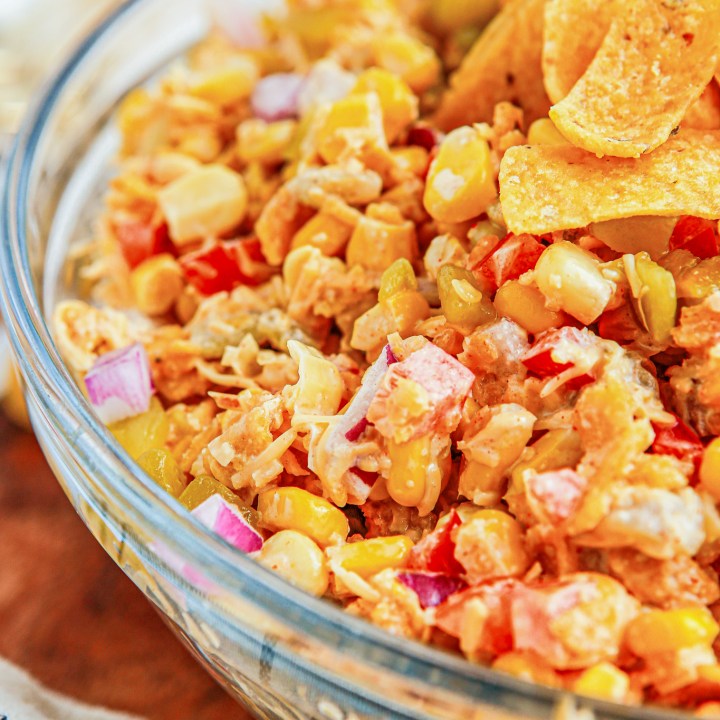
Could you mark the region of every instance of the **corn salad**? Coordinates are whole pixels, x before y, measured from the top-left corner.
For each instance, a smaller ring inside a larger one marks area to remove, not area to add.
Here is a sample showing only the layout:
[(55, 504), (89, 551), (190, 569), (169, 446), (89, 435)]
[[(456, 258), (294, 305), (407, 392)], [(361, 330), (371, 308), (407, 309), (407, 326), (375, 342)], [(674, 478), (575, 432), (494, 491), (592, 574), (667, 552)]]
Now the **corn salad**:
[[(431, 643), (524, 679), (612, 701), (680, 705), (709, 716), (720, 701), (720, 663), (716, 654), (720, 612), (720, 264), (717, 219), (691, 216), (622, 218), (539, 234), (507, 231), (497, 177), (506, 152), (522, 146), (564, 148), (568, 143), (544, 110), (507, 90), (484, 115), (474, 98), (472, 122), (449, 122), (443, 99), (449, 78), (489, 19), (498, 24), (525, 0), (502, 4), (408, 0), (289, 0), (286, 15), (264, 19), (251, 43), (216, 30), (154, 86), (132, 90), (119, 109), (120, 155), (93, 241), (73, 262), (82, 298), (61, 303), (54, 313), (55, 338), (80, 383), (105, 355), (139, 342), (147, 356), (155, 392), (146, 409), (109, 423), (117, 439), (179, 508), (194, 512), (215, 495), (260, 537), (256, 559), (291, 583), (407, 639)], [(457, 105), (463, 82), (451, 82), (450, 98)]]

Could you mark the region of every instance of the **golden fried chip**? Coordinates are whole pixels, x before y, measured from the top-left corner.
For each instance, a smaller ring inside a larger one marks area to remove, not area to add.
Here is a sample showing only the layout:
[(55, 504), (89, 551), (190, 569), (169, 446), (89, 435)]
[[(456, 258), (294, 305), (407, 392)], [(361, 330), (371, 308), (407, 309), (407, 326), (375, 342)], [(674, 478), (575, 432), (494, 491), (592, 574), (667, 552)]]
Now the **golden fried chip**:
[(703, 130), (715, 130), (720, 129), (720, 87), (714, 78), (700, 96), (688, 109), (681, 123), (681, 127), (684, 127)]
[(545, 17), (542, 65), (546, 92), (553, 103), (557, 103), (565, 97), (587, 69), (601, 45), (609, 29), (613, 19), (621, 12), (623, 0), (549, 0), (545, 7)]
[(508, 229), (515, 233), (541, 234), (560, 229), (582, 228), (593, 222), (643, 215), (668, 216), (691, 215), (708, 218), (720, 218), (720, 133), (686, 129), (681, 131), (652, 153), (636, 159), (605, 157), (601, 158), (571, 145), (517, 146), (507, 150), (501, 163), (499, 179), (501, 205)]
[(444, 130), (475, 122), (491, 122), (496, 102), (509, 101), (523, 108), (526, 123), (547, 115), (550, 104), (544, 89), (541, 66), (543, 15), (544, 0), (511, 0), (488, 26), (463, 61), (457, 72), (452, 76), (450, 87), (443, 97), (435, 118), (436, 123)]
[(623, 4), (623, 15), (614, 20), (591, 64), (566, 97), (550, 109), (550, 116), (560, 131), (574, 144), (596, 154), (623, 157), (637, 157), (661, 145), (678, 125), (689, 107), (700, 95), (712, 77), (720, 49), (720, 12), (714, 0), (636, 0)]

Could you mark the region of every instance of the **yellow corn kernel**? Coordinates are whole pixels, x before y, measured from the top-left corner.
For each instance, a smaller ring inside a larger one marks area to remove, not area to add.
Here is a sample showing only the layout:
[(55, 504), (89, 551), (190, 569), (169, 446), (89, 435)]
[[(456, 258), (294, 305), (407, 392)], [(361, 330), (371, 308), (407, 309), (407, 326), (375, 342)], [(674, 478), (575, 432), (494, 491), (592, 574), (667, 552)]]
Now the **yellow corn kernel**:
[(720, 438), (714, 438), (707, 446), (704, 450), (702, 461), (700, 468), (700, 481), (702, 485), (713, 497), (716, 501), (720, 501)]
[(378, 299), (382, 302), (388, 299), (392, 296), (398, 293), (408, 291), (416, 291), (418, 286), (414, 270), (409, 261), (404, 258), (400, 258), (391, 264), (383, 273), (381, 277)]
[(170, 451), (164, 448), (150, 449), (138, 457), (137, 462), (156, 483), (172, 496), (177, 498), (184, 492), (186, 484), (184, 475), (178, 465)]
[(230, 65), (203, 75), (189, 87), (190, 94), (219, 105), (228, 105), (237, 103), (249, 97), (258, 79), (259, 73), (257, 64), (251, 57), (236, 56)]
[(183, 492), (179, 497), (179, 502), (189, 510), (192, 510), (210, 497), (216, 494), (220, 494), (223, 499), (235, 505), (240, 505), (240, 499), (225, 485), (209, 475), (200, 475), (189, 483)]
[(423, 436), (414, 440), (398, 443), (392, 440), (388, 440), (388, 452), (391, 463), (390, 473), (386, 483), (387, 492), (394, 501), (405, 507), (417, 507), (422, 500), (425, 492), (425, 479), (428, 464), (431, 460), (430, 449), (430, 436)]
[(627, 674), (609, 662), (602, 662), (585, 670), (578, 678), (573, 685), (573, 691), (579, 694), (617, 702), (622, 702), (626, 700), (630, 689), (630, 680)]
[(416, 259), (418, 252), (415, 225), (410, 221), (405, 221), (401, 223), (391, 223), (364, 215), (358, 222), (349, 241), (346, 252), (346, 261), (349, 266), (359, 264), (370, 270), (383, 271), (396, 260), (404, 258), (411, 262)]
[(507, 513), (491, 509), (482, 509), (472, 514), (470, 518), (459, 527), (456, 533), (455, 556), (465, 569), (470, 583), (475, 584), (489, 579), (520, 576), (527, 570), (530, 560), (525, 548), (522, 526), (516, 519)]
[(539, 473), (564, 467), (575, 467), (582, 456), (582, 449), (580, 436), (578, 432), (571, 428), (562, 428), (549, 431), (528, 448), (523, 458), (512, 470), (512, 484), (521, 483), (524, 475), (529, 470)]
[(192, 157), (177, 152), (169, 151), (159, 153), (152, 158), (151, 163), (151, 175), (154, 180), (163, 185), (168, 184), (188, 172), (197, 169), (199, 165), (198, 161)]
[(345, 540), (349, 532), (349, 523), (344, 513), (328, 501), (303, 489), (291, 487), (284, 487), (263, 492), (259, 495), (257, 509), (260, 514), (262, 525), (271, 530), (293, 529), (303, 533), (312, 539), (323, 548)]
[(330, 164), (336, 162), (345, 149), (359, 140), (364, 143), (383, 148), (387, 147), (384, 131), (382, 111), (377, 94), (372, 93), (350, 95), (332, 104), (323, 118), (315, 136), (318, 152), (324, 161)]
[(398, 168), (422, 178), (424, 177), (428, 168), (429, 154), (425, 148), (418, 146), (408, 146), (406, 147), (392, 148), (390, 152)]
[(344, 383), (338, 369), (335, 364), (325, 358), (315, 349), (295, 340), (288, 340), (287, 344), (289, 354), (298, 364), (298, 372), (299, 378), (297, 384), (293, 386), (291, 396), (294, 413), (301, 415), (313, 414), (318, 415), (334, 415), (338, 411), (344, 389)]
[(291, 250), (301, 247), (310, 246), (317, 248), (326, 256), (335, 256), (340, 254), (347, 244), (351, 236), (353, 228), (330, 214), (321, 211), (305, 223), (297, 232), (292, 239)]
[(552, 328), (557, 328), (566, 324), (567, 316), (560, 311), (552, 310), (546, 307), (544, 295), (534, 286), (523, 284), (516, 280), (507, 282), (499, 288), (494, 299), (494, 303), (499, 315), (509, 318), (532, 334), (538, 334)]
[(720, 702), (714, 701), (709, 701), (698, 706), (694, 713), (695, 717), (710, 718), (720, 718)]
[(404, 129), (418, 117), (418, 101), (416, 97), (403, 79), (392, 73), (380, 68), (371, 68), (360, 74), (352, 91), (353, 94), (375, 92), (379, 98), (383, 116), (383, 122), (387, 143), (393, 143)]
[(547, 299), (549, 306), (563, 310), (584, 324), (588, 325), (595, 321), (606, 307), (613, 293), (613, 283), (602, 275), (597, 258), (585, 250), (567, 241), (562, 241), (549, 246), (540, 257), (535, 268), (535, 278), (538, 288)]
[(527, 135), (527, 142), (531, 145), (564, 145), (568, 144), (568, 140), (560, 133), (550, 118), (539, 118), (530, 125)]
[(399, 75), (416, 94), (421, 94), (436, 84), (439, 80), (440, 68), (440, 62), (433, 49), (416, 38), (401, 33), (389, 34), (383, 33), (375, 36), (373, 44), (373, 51), (376, 64), (394, 74)]
[(406, 535), (378, 537), (342, 545), (332, 551), (333, 560), (343, 567), (347, 572), (353, 572), (362, 577), (368, 578), (385, 569), (403, 567), (407, 562), (413, 543)]
[(265, 542), (257, 558), (260, 563), (270, 568), (290, 583), (311, 594), (319, 597), (323, 595), (327, 589), (329, 581), (329, 573), (325, 556), (323, 552), (314, 541), (305, 535), (294, 530), (282, 530), (271, 537)]
[(384, 303), (378, 303), (357, 318), (354, 324), (350, 344), (352, 348), (374, 354), (376, 356), (378, 351), (386, 344), (388, 335), (396, 331), (396, 324), (389, 307)]
[(531, 681), (552, 687), (557, 687), (562, 685), (560, 677), (554, 670), (545, 664), (539, 657), (516, 651), (512, 651), (499, 656), (492, 664), (492, 668), (509, 674), (522, 679)]
[(297, 122), (293, 120), (282, 120), (268, 123), (258, 118), (253, 118), (244, 121), (237, 126), (236, 132), (237, 154), (240, 161), (244, 163), (257, 162), (267, 165), (273, 165), (283, 162), (297, 130)]
[(711, 612), (706, 607), (691, 607), (682, 609), (660, 610), (651, 610), (638, 616), (628, 625), (625, 637), (629, 649), (638, 656), (645, 657), (659, 653), (672, 652), (695, 646), (711, 646), (720, 629)]
[(406, 291), (396, 293), (388, 298), (383, 303), (389, 310), (395, 325), (394, 331), (404, 337), (412, 333), (417, 323), (428, 318), (431, 312), (429, 304), (423, 295), (417, 291)]
[(164, 447), (169, 430), (169, 423), (165, 411), (157, 397), (152, 397), (150, 403), (149, 409), (145, 412), (109, 425), (108, 428), (131, 457), (137, 458), (148, 450)]
[(423, 201), (427, 211), (436, 220), (448, 223), (457, 223), (466, 221), (481, 214), (497, 197), (493, 167), (488, 143), (474, 127), (464, 126), (454, 130), (447, 135), (441, 145), (437, 156), (431, 164), (427, 179)]
[(171, 238), (176, 245), (183, 245), (198, 239), (221, 234), (235, 228), (244, 218), (247, 207), (247, 193), (243, 179), (239, 174), (223, 166), (217, 165), (208, 165), (186, 173), (162, 189), (158, 195), (159, 205), (169, 225)]
[(166, 252), (148, 258), (134, 268), (130, 274), (130, 282), (137, 308), (142, 312), (151, 316), (164, 315), (170, 311), (179, 297), (184, 287), (182, 270), (174, 257)]

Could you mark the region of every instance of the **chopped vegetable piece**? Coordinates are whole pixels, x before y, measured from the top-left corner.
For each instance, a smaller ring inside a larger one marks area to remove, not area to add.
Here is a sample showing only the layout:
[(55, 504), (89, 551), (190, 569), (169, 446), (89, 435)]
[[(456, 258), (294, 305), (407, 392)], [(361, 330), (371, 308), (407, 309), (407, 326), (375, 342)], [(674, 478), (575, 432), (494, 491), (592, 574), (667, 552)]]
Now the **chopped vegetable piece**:
[(669, 241), (669, 250), (683, 249), (702, 259), (718, 256), (718, 239), (717, 222), (687, 215), (682, 217), (677, 221)]
[(398, 580), (417, 594), (422, 609), (439, 606), (452, 595), (466, 588), (466, 583), (457, 577), (436, 573), (412, 571), (412, 572), (405, 571), (398, 574)]
[(114, 231), (119, 243), (123, 256), (132, 269), (145, 260), (157, 254), (173, 251), (173, 246), (169, 238), (167, 223), (162, 223), (154, 225), (139, 221), (128, 221), (117, 223), (114, 227)]
[(137, 462), (156, 483), (174, 497), (179, 497), (184, 491), (186, 486), (185, 477), (170, 451), (164, 448), (156, 448), (147, 451), (138, 457)]
[(407, 567), (425, 571), (444, 574), (456, 577), (464, 574), (464, 568), (454, 556), (455, 548), (455, 542), (453, 538), (453, 531), (461, 525), (462, 521), (457, 511), (453, 510), (441, 520), (433, 531), (429, 533), (412, 549)]
[(437, 278), (438, 288), (442, 310), (448, 322), (469, 332), (479, 325), (494, 320), (497, 314), (489, 298), (481, 291), (480, 286), (473, 273), (463, 268), (452, 265), (445, 265), (440, 268)]
[(234, 504), (228, 502), (218, 494), (210, 497), (192, 510), (191, 514), (227, 542), (243, 552), (252, 553), (259, 551), (263, 545), (263, 538), (245, 519)]
[(655, 438), (652, 445), (652, 451), (657, 454), (665, 454), (692, 461), (697, 469), (700, 465), (703, 454), (703, 445), (696, 432), (679, 417), (674, 415), (675, 422), (672, 426), (659, 425), (653, 422), (653, 428), (655, 432)]
[(468, 258), (468, 266), (484, 285), (490, 287), (493, 294), (508, 281), (515, 280), (528, 271), (533, 270), (546, 247), (536, 240), (534, 236), (526, 234), (516, 235), (509, 233), (489, 253), (478, 262), (474, 259), (475, 251)]
[(250, 101), (253, 114), (257, 117), (268, 122), (272, 122), (297, 117), (299, 110), (298, 105), (300, 96), (306, 79), (301, 75), (294, 73), (276, 73), (262, 78), (254, 87)]

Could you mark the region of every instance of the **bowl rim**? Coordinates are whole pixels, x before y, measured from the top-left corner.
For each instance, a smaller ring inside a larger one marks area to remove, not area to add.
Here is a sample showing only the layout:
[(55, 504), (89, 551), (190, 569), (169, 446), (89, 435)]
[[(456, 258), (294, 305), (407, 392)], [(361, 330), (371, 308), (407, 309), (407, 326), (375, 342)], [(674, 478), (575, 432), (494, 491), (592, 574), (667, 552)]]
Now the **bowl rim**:
[[(179, 503), (168, 502), (166, 493), (148, 479), (95, 415), (59, 355), (41, 308), (42, 287), (35, 290), (27, 243), (29, 190), (39, 144), (64, 91), (92, 54), (117, 26), (151, 0), (126, 0), (95, 24), (33, 100), (10, 150), (0, 188), (0, 305), (17, 365), (23, 377), (26, 394), (30, 394), (44, 421), (51, 423), (70, 443), (80, 462), (102, 471), (103, 485), (112, 494), (120, 509), (195, 564), (207, 570), (208, 577), (229, 592), (239, 594), (285, 624), (300, 621), (304, 633), (327, 645), (333, 637), (351, 642), (353, 659), (428, 686), (446, 689), (466, 701), (484, 702), (513, 713), (501, 700), (509, 694), (527, 704), (535, 704), (531, 711), (548, 715), (559, 699), (569, 696), (601, 717), (658, 720), (687, 716), (686, 711), (606, 702), (522, 680), (428, 645), (395, 636), (368, 621), (355, 617), (329, 602), (309, 595), (290, 585), (251, 558), (237, 552), (190, 515), (178, 514)], [(337, 645), (346, 653), (349, 643)], [(186, 583), (185, 590), (199, 592)]]

